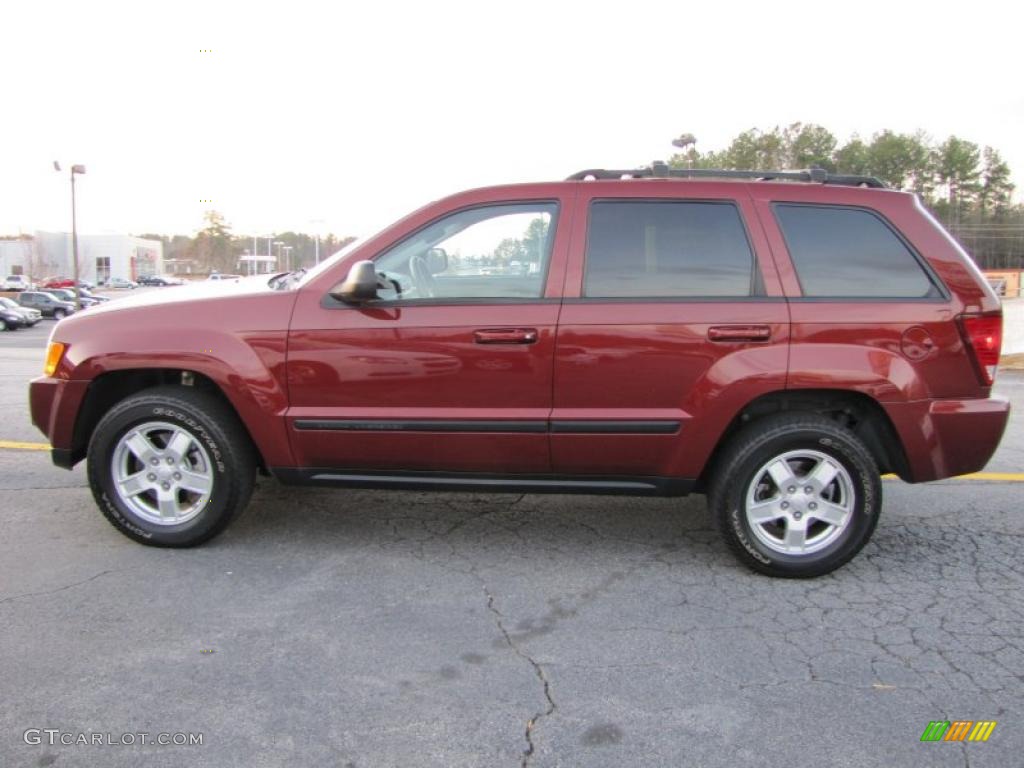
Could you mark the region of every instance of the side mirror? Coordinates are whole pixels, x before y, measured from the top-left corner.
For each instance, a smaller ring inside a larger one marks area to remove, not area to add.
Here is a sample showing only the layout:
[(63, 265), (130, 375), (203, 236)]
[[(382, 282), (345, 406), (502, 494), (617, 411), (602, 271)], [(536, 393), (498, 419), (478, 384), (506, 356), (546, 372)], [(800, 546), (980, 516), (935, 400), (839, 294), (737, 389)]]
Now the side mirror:
[(425, 260), (427, 268), (431, 275), (439, 274), (447, 270), (448, 266), (448, 255), (445, 249), (436, 247), (428, 249)]
[(361, 303), (374, 300), (378, 296), (377, 292), (380, 282), (373, 261), (365, 260), (353, 264), (346, 278), (330, 292), (331, 296), (340, 301), (348, 303)]

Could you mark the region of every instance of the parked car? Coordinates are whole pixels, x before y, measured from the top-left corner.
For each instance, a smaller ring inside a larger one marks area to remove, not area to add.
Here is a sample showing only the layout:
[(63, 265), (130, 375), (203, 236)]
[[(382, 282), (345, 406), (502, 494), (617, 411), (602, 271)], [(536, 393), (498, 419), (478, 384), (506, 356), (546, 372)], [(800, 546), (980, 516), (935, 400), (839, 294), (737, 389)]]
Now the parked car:
[[(709, 510), (733, 552), (749, 567), (774, 576), (809, 577), (829, 572), (851, 559), (870, 538), (880, 515), (884, 472), (914, 484), (977, 471), (990, 459), (1008, 422), (1009, 402), (992, 394), (1002, 331), (1001, 304), (971, 260), (911, 194), (884, 189), (876, 179), (809, 172), (674, 170), (660, 163), (647, 169), (582, 172), (563, 182), (481, 188), (435, 202), (309, 271), (235, 282), (219, 293), (195, 286), (81, 314), (58, 325), (50, 337), (45, 375), (30, 383), (32, 420), (50, 439), (54, 463), (67, 468), (86, 458), (92, 494), (104, 515), (124, 534), (145, 544), (172, 547), (196, 545), (221, 532), (250, 499), (257, 469), (285, 483), (341, 487), (656, 495), (707, 494)], [(446, 255), (471, 245), (478, 264), (501, 264), (511, 240), (531, 268), (494, 274)]]
[(20, 313), (8, 308), (5, 304), (0, 303), (0, 331), (15, 330), (28, 325), (26, 318)]
[[(74, 304), (76, 300), (76, 291), (73, 289), (58, 289), (49, 289), (47, 292), (55, 296), (60, 299)], [(85, 289), (79, 289), (79, 297), (82, 308), (87, 308), (95, 305), (101, 303), (99, 299), (92, 297)]]
[(2, 290), (7, 291), (19, 291), (28, 290), (32, 287), (27, 277), (23, 275), (8, 275), (5, 279), (3, 285)]
[(18, 313), (22, 320), (21, 326), (31, 327), (37, 324), (41, 320), (42, 316), (41, 311), (27, 307), (23, 307), (7, 297), (0, 297), (0, 307)]
[(154, 275), (150, 276), (141, 276), (138, 281), (138, 285), (163, 287), (170, 286), (181, 285), (184, 283), (181, 279), (160, 275)]
[[(75, 288), (76, 282), (73, 278), (61, 277), (45, 278), (41, 287), (46, 290), (58, 288)], [(94, 287), (91, 282), (84, 280), (78, 280), (76, 285), (89, 289)]]
[(110, 277), (103, 283), (103, 287), (110, 289), (132, 289), (136, 288), (138, 284), (136, 282), (119, 277)]
[(42, 291), (26, 291), (18, 295), (18, 303), (22, 306), (38, 310), (43, 316), (52, 317), (59, 320), (70, 315), (76, 311), (74, 303), (64, 300), (48, 292)]
[(207, 279), (215, 281), (220, 280), (236, 280), (241, 279), (242, 275), (225, 273), (214, 272), (209, 275)]
[[(77, 290), (79, 294), (84, 299), (90, 300), (94, 303), (105, 303), (111, 301), (110, 297), (93, 293), (91, 290), (83, 287)], [(73, 288), (68, 290), (74, 290)]]

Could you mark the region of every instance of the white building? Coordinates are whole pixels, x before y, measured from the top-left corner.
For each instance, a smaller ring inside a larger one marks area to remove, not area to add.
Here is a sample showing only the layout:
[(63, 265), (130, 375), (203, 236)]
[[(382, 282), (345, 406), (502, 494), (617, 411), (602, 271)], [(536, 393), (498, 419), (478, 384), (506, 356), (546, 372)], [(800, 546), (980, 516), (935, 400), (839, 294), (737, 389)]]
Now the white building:
[(6, 239), (0, 240), (0, 281), (11, 275), (27, 274), (26, 264), (31, 264), (35, 245), (34, 240), (28, 238), (18, 239)]
[[(80, 279), (96, 283), (115, 277), (134, 280), (139, 277), (163, 273), (163, 244), (159, 241), (118, 234), (98, 235), (80, 235), (78, 237), (78, 262)], [(37, 232), (31, 240), (0, 240), (0, 277), (12, 274), (24, 274), (35, 280), (56, 276), (71, 277), (74, 271), (71, 233)]]

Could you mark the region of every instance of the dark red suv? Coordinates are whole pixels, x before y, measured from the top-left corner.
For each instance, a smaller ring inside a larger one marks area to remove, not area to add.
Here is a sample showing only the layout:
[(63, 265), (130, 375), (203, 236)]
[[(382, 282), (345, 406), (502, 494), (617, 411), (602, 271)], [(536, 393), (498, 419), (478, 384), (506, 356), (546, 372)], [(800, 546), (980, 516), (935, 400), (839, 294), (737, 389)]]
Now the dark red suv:
[(68, 468), (87, 456), (90, 483), (101, 510), (123, 533), (145, 544), (191, 546), (218, 534), (248, 502), (257, 470), (285, 483), (377, 488), (669, 495), (703, 491), (729, 545), (752, 568), (778, 576), (815, 576), (844, 564), (866, 543), (879, 518), (883, 472), (917, 483), (980, 470), (993, 454), (1008, 419), (1009, 403), (990, 394), (1000, 350), (1001, 305), (970, 259), (910, 194), (888, 190), (873, 179), (808, 172), (675, 171), (659, 163), (638, 171), (584, 171), (563, 182), (496, 187), (465, 192), (428, 206), (307, 272), (202, 285), (114, 302), (58, 323), (52, 335), (44, 376), (30, 384), (33, 421), (51, 440), (55, 464)]

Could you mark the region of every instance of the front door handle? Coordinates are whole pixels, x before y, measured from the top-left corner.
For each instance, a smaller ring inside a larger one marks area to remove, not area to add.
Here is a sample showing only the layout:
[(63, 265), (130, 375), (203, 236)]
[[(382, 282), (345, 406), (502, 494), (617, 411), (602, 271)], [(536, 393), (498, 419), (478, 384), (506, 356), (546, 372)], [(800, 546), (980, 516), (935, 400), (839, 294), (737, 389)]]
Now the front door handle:
[(500, 329), (482, 329), (474, 332), (474, 342), (481, 344), (531, 344), (536, 342), (538, 338), (538, 330), (531, 328), (504, 328)]
[(771, 337), (771, 327), (767, 325), (724, 325), (710, 327), (707, 333), (709, 340), (722, 342), (743, 341), (768, 341)]

